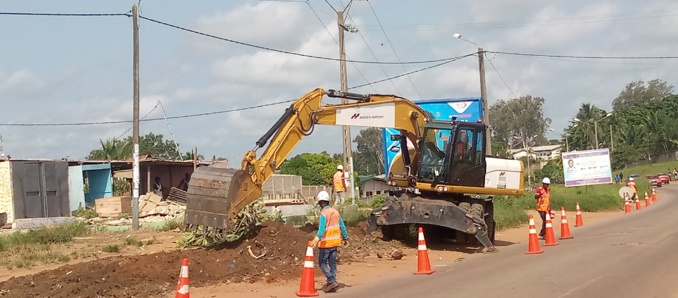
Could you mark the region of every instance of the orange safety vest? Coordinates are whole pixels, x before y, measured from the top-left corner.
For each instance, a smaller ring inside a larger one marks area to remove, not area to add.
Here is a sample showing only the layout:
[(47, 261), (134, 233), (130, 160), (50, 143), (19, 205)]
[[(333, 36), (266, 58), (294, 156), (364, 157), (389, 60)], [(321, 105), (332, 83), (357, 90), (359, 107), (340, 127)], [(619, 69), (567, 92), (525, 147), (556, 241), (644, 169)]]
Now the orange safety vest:
[(328, 248), (337, 247), (341, 245), (341, 231), (339, 222), (340, 218), (339, 212), (335, 208), (329, 207), (322, 210), (321, 213), (325, 218), (326, 223), (325, 227), (325, 231), (320, 240), (319, 244), (319, 248)]
[(537, 201), (536, 210), (539, 211), (548, 211), (550, 204), (550, 191), (542, 186), (538, 188), (538, 192), (540, 190), (541, 195), (539, 199)]
[(630, 180), (627, 184), (627, 186), (632, 188), (633, 189), (633, 193), (636, 194), (637, 194), (637, 187), (635, 182), (631, 181)]
[(341, 191), (345, 191), (344, 182), (343, 172), (339, 171), (337, 171), (333, 176), (333, 183), (334, 189), (336, 192)]

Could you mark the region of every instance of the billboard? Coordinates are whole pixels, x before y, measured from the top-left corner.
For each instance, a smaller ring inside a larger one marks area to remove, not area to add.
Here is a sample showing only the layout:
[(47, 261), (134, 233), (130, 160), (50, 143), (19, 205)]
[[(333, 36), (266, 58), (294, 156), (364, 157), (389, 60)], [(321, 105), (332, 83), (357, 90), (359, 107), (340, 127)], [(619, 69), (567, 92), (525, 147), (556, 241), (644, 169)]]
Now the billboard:
[(613, 183), (610, 161), (609, 149), (601, 149), (581, 151), (566, 152), (562, 153), (563, 167), (565, 183), (565, 187), (586, 185), (605, 184)]
[[(464, 121), (475, 122), (482, 117), (482, 105), (480, 97), (472, 97), (468, 98), (433, 99), (427, 100), (413, 101), (420, 107), (432, 114), (433, 119), (440, 120), (451, 120), (453, 116), (459, 121)], [(391, 128), (385, 128), (383, 131), (383, 145), (385, 174), (388, 177), (394, 159), (401, 154), (401, 150), (399, 141), (391, 141), (391, 135), (398, 134), (398, 130)], [(439, 143), (447, 140), (438, 139)]]

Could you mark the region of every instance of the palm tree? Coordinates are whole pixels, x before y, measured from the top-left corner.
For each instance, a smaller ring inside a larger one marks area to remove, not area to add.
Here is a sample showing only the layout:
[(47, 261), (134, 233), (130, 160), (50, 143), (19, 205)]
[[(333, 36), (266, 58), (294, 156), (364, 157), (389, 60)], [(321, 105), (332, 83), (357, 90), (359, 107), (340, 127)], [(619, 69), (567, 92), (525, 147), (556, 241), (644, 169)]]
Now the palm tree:
[(119, 160), (126, 159), (131, 157), (131, 145), (129, 141), (125, 140), (121, 140), (112, 138), (105, 141), (100, 139), (101, 149), (101, 154), (100, 158), (108, 160)]

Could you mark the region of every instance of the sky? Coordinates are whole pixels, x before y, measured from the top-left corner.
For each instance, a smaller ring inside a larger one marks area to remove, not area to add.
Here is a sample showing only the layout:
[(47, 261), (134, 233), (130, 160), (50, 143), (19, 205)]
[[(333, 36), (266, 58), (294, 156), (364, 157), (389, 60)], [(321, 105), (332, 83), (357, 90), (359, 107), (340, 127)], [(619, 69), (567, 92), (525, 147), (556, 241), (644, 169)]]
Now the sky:
[[(226, 157), (237, 165), (245, 152), (273, 125), (291, 101), (316, 88), (340, 89), (339, 61), (297, 55), (339, 58), (336, 10), (344, 10), (347, 0), (269, 1), (240, 0), (226, 1), (175, 1), (171, 0), (115, 1), (68, 0), (64, 1), (0, 0), (0, 132), (4, 153), (15, 158), (55, 158), (84, 159), (90, 151), (100, 147), (99, 140), (131, 136), (133, 109), (133, 57), (132, 18), (123, 15), (101, 16), (54, 16), (10, 15), (3, 13), (94, 14), (126, 14), (138, 3), (140, 12), (140, 116), (155, 121), (141, 121), (140, 134), (157, 133), (177, 142), (182, 153), (196, 148), (205, 158)], [(411, 64), (407, 63), (467, 56), (481, 47), (486, 51), (486, 74), (488, 101), (491, 105), (499, 100), (528, 95), (545, 98), (544, 115), (552, 119), (552, 128), (561, 132), (585, 102), (610, 111), (612, 101), (631, 81), (660, 79), (678, 87), (678, 59), (588, 59), (547, 56), (643, 57), (676, 56), (678, 33), (678, 3), (669, 0), (621, 1), (542, 1), (530, 0), (442, 1), (369, 0), (352, 2), (345, 22), (358, 31), (345, 33), (348, 60), (391, 63), (347, 63), (347, 73), (350, 92), (394, 94), (413, 100), (480, 96), (478, 58), (471, 55), (436, 67), (434, 63)], [(341, 153), (342, 144), (340, 127), (317, 127), (314, 134), (304, 139), (289, 157), (305, 152)], [(426, 68), (421, 71), (378, 83), (371, 83)], [(547, 55), (541, 56), (510, 55), (494, 52)], [(220, 112), (215, 114), (181, 118), (172, 117)], [(560, 138), (555, 133), (547, 133), (546, 138)], [(454, 38), (453, 33), (461, 33), (463, 39)]]

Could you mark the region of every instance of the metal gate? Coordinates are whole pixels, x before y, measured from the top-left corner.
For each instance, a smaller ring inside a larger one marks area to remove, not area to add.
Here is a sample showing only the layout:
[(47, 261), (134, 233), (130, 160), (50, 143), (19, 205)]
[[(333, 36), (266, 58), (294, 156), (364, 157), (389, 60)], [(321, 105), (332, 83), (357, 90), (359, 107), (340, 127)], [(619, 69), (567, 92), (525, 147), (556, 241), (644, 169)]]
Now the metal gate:
[(14, 206), (14, 219), (68, 216), (70, 215), (68, 192), (68, 166), (67, 162), (52, 161), (13, 161), (11, 165), (12, 169), (12, 173), (14, 196), (13, 200)]

